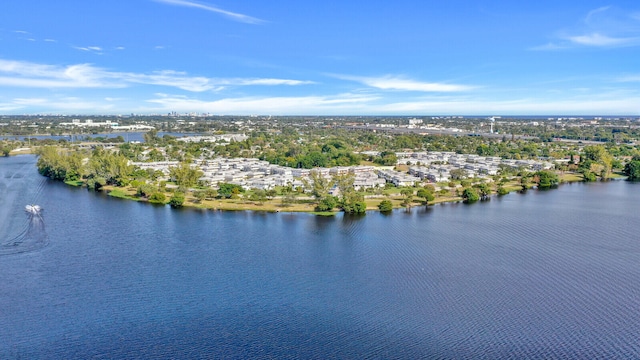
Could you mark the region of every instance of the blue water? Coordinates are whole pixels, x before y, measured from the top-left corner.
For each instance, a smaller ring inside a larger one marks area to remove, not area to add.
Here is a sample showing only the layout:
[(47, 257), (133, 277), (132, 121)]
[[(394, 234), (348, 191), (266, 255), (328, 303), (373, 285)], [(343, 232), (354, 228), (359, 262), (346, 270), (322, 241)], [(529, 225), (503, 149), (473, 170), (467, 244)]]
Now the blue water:
[(638, 216), (640, 184), (621, 182), (564, 185), (555, 190), (513, 194), (472, 205), (448, 204), (383, 215), (374, 211), (363, 217), (338, 216), (330, 218), (301, 214), (177, 210), (112, 198), (44, 180), (36, 173), (33, 156), (0, 158), (0, 243), (33, 227), (22, 209), (30, 202), (42, 205), (46, 246), (0, 257), (0, 358), (49, 359), (124, 358), (347, 358), (534, 359), (640, 358), (640, 248)]

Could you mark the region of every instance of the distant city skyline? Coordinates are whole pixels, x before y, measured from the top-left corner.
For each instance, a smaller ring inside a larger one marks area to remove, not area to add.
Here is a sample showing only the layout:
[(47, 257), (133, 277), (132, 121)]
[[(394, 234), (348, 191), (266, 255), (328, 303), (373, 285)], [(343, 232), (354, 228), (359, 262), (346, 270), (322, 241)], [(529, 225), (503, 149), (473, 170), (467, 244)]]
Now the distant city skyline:
[(449, 1), (445, 2), (408, 0), (388, 1), (305, 2), (286, 0), (275, 2), (249, 1), (134, 0), (113, 2), (10, 0), (0, 5), (0, 114), (125, 114), (208, 113), (214, 115), (591, 115), (640, 115), (640, 4), (631, 0), (564, 2)]

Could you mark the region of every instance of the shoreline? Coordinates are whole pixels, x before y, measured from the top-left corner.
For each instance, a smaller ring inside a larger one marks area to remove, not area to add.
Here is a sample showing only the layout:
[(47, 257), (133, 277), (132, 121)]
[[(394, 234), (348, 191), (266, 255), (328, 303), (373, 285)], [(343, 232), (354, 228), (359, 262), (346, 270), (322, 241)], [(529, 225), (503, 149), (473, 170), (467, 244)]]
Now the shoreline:
[[(252, 201), (244, 198), (206, 200), (198, 201), (189, 193), (180, 207), (194, 209), (221, 211), (244, 211), (277, 213), (281, 212), (298, 213), (306, 213), (321, 216), (333, 216), (341, 212), (339, 209), (321, 212), (315, 211), (315, 204), (308, 196), (296, 203), (285, 205), (281, 203), (283, 196), (278, 196), (263, 202)], [(463, 197), (453, 195), (440, 197), (426, 204), (419, 200), (413, 200), (410, 207), (401, 206), (402, 198), (398, 196), (377, 195), (364, 198), (367, 204), (366, 211), (373, 211), (382, 212), (377, 205), (383, 200), (390, 200), (393, 205), (393, 210), (404, 208), (408, 209), (431, 206), (439, 204), (464, 202)], [(129, 187), (106, 186), (97, 192), (103, 192), (108, 196), (121, 199), (147, 203), (154, 205), (163, 206), (169, 205), (169, 201), (162, 203), (154, 203), (145, 198), (135, 196), (136, 190)], [(574, 173), (565, 173), (560, 175), (561, 181), (558, 185), (549, 189), (549, 191), (565, 184), (584, 182), (580, 174)], [(478, 200), (477, 202), (486, 201), (493, 197), (503, 196), (513, 192), (521, 192), (514, 183), (507, 187), (511, 190), (502, 196), (493, 191), (486, 200)], [(608, 181), (622, 180), (626, 177), (616, 175)], [(65, 183), (70, 186), (85, 186), (84, 183), (75, 184)], [(171, 198), (172, 192), (165, 192), (167, 199)], [(524, 191), (536, 191), (540, 189), (533, 187)]]
[[(207, 210), (234, 211), (248, 211), (276, 213), (280, 212), (299, 213), (307, 213), (322, 216), (332, 216), (343, 211), (339, 209), (321, 212), (314, 210), (317, 204), (315, 200), (308, 195), (288, 204), (283, 203), (283, 196), (278, 196), (262, 201), (255, 201), (244, 198), (206, 200), (198, 201), (190, 191), (185, 196), (184, 202), (179, 207)], [(464, 202), (463, 198), (453, 189), (447, 189), (451, 192), (447, 195), (440, 194), (426, 204), (419, 199), (414, 198), (408, 206), (402, 205), (404, 198), (398, 193), (388, 193), (384, 195), (365, 195), (366, 211), (376, 211), (383, 212), (378, 207), (381, 201), (388, 200), (392, 202), (392, 210), (403, 208), (410, 209), (416, 207), (427, 207), (438, 204)], [(136, 195), (137, 190), (131, 186), (121, 187), (108, 185), (97, 191), (112, 197), (140, 202), (148, 202), (154, 205), (170, 205), (170, 200), (173, 192), (163, 192), (167, 200), (162, 203), (154, 203), (145, 198)], [(549, 189), (553, 189), (565, 184), (571, 183), (584, 182), (584, 178), (582, 174), (575, 172), (556, 172), (560, 179), (559, 184)], [(501, 195), (497, 193), (497, 188), (493, 188), (488, 197), (503, 196), (513, 192), (522, 192), (520, 183), (517, 178), (513, 178), (502, 186), (508, 190), (507, 194)], [(31, 149), (21, 148), (14, 152), (9, 156), (32, 155)], [(78, 181), (76, 182), (65, 182), (66, 186), (86, 187), (86, 181)], [(627, 179), (622, 174), (612, 173), (610, 178), (606, 181)], [(530, 190), (535, 191), (539, 189), (533, 186), (524, 191)]]

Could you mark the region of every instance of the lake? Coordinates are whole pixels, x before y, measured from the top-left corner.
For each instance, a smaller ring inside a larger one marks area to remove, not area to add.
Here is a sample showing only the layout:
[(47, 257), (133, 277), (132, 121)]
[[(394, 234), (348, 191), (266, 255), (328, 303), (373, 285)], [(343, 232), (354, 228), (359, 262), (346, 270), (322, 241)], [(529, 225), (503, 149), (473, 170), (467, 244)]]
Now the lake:
[[(223, 359), (274, 358), (531, 359), (640, 358), (640, 222), (640, 185), (623, 181), (562, 185), (558, 189), (511, 194), (470, 205), (454, 203), (383, 214), (371, 211), (362, 217), (342, 216), (322, 217), (306, 214), (181, 210), (117, 199), (52, 182), (37, 174), (34, 156), (0, 157), (0, 359), (171, 358), (208, 358)], [(23, 211), (26, 204), (38, 204), (44, 209), (40, 218)]]

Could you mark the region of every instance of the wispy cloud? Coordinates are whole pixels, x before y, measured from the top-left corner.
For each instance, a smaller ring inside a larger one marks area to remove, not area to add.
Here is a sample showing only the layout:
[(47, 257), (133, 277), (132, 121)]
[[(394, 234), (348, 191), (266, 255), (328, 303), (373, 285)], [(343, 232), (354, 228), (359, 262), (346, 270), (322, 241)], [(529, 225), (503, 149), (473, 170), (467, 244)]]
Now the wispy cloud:
[(227, 98), (209, 101), (182, 96), (159, 94), (154, 98), (146, 101), (151, 107), (132, 109), (136, 112), (148, 113), (172, 111), (185, 112), (205, 112), (219, 114), (235, 114), (239, 115), (256, 114), (291, 115), (320, 114), (391, 114), (395, 115), (406, 114), (457, 114), (464, 115), (499, 114), (521, 114), (525, 113), (534, 115), (567, 114), (577, 115), (598, 114), (639, 114), (636, 105), (640, 100), (640, 96), (636, 94), (628, 94), (624, 96), (586, 96), (559, 100), (528, 97), (505, 99), (488, 99), (474, 96), (468, 97), (436, 97), (416, 98), (405, 101), (395, 101), (378, 96), (348, 93), (339, 95), (286, 97), (251, 97)]
[(308, 84), (313, 82), (291, 79), (265, 78), (213, 78), (198, 76), (191, 76), (185, 72), (166, 70), (148, 73), (116, 72), (96, 67), (90, 64), (78, 64), (67, 66), (48, 65), (19, 61), (0, 60), (0, 86), (43, 88), (120, 88), (129, 87), (134, 84), (151, 85), (173, 87), (192, 92), (219, 91), (228, 86), (276, 86), (280, 85), (293, 86)]
[(473, 89), (473, 86), (455, 84), (443, 83), (420, 82), (402, 77), (388, 75), (380, 77), (365, 77), (334, 74), (329, 75), (340, 79), (358, 82), (371, 87), (384, 90), (414, 91), (421, 92), (454, 92), (467, 91)]
[(73, 48), (78, 50), (93, 53), (98, 55), (102, 55), (103, 53), (103, 48), (98, 46), (87, 46), (85, 47), (73, 46)]
[(58, 110), (75, 113), (80, 112), (109, 112), (114, 110), (114, 105), (112, 104), (73, 97), (56, 97), (52, 98), (14, 98), (11, 105), (14, 108), (10, 110), (26, 109), (44, 109), (45, 111)]
[(22, 106), (11, 103), (0, 103), (0, 111), (3, 112), (8, 112), (18, 110), (24, 107)]
[(585, 16), (584, 21), (586, 23), (591, 23), (596, 16), (601, 13), (605, 12), (611, 8), (611, 6), (605, 6), (589, 11), (587, 15)]
[(229, 11), (213, 6), (192, 1), (180, 0), (154, 0), (156, 2), (179, 6), (195, 8), (204, 10), (212, 12), (223, 15), (233, 20), (240, 22), (251, 24), (257, 24), (264, 23), (265, 21), (254, 17), (242, 14)]
[(88, 64), (80, 64), (63, 67), (51, 65), (46, 65), (27, 62), (17, 61), (0, 60), (0, 86), (43, 88), (111, 88), (124, 87), (124, 85), (114, 81), (109, 81), (110, 76), (102, 70), (94, 67)]
[(640, 82), (640, 74), (635, 74), (637, 75), (629, 75), (618, 78), (616, 81), (621, 82)]
[(49, 42), (57, 42), (57, 40), (53, 39), (47, 39), (49, 38), (45, 39), (42, 41)]
[(536, 51), (547, 51), (560, 50), (569, 48), (568, 44), (551, 43), (547, 43), (547, 44), (536, 46), (531, 47), (527, 50)]
[(236, 79), (232, 79), (220, 81), (220, 84), (227, 85), (239, 85), (243, 86), (260, 85), (270, 86), (281, 85), (288, 85), (292, 86), (312, 84), (316, 82), (310, 81), (306, 81), (286, 79), (268, 78), (262, 78), (246, 79), (238, 78)]
[(601, 48), (612, 48), (636, 46), (640, 46), (640, 17), (637, 12), (626, 12), (611, 6), (605, 6), (590, 11), (573, 29), (567, 29), (559, 30), (555, 36), (556, 40), (544, 45), (531, 47), (529, 50), (557, 50), (582, 47)]
[(288, 97), (254, 97), (228, 98), (210, 101), (206, 101), (180, 96), (175, 96), (160, 94), (156, 94), (156, 98), (146, 101), (157, 106), (151, 109), (140, 109), (144, 111), (193, 111), (223, 114), (312, 114), (332, 113), (337, 114), (351, 112), (355, 109), (363, 112), (369, 103), (378, 99), (378, 97), (346, 93), (333, 96), (310, 96)]
[(623, 98), (591, 98), (555, 100), (532, 98), (524, 98), (503, 100), (487, 99), (467, 99), (440, 101), (427, 100), (417, 101), (397, 102), (381, 105), (375, 108), (379, 113), (400, 114), (450, 114), (454, 113), (464, 115), (501, 114), (562, 115), (566, 114), (577, 115), (610, 114), (639, 114), (636, 105), (640, 99), (637, 95)]
[(571, 42), (576, 44), (588, 46), (604, 47), (623, 46), (635, 45), (640, 44), (640, 38), (636, 37), (629, 37), (625, 38), (621, 37), (617, 38), (604, 35), (597, 33), (594, 33), (577, 36), (571, 36), (567, 38)]

